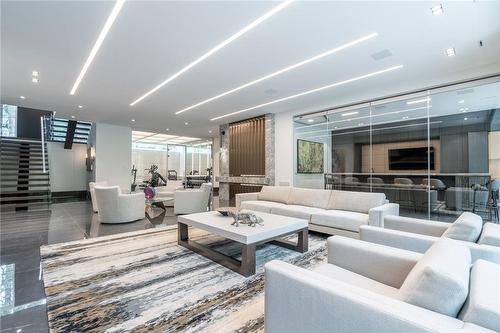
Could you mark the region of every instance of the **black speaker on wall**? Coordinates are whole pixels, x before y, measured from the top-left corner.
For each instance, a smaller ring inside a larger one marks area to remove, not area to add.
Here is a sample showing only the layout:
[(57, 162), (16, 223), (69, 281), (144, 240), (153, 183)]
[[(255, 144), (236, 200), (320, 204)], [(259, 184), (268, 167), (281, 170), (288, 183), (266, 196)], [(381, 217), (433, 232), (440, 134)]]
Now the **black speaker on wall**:
[(72, 149), (72, 143), (73, 145), (74, 138), (77, 122), (74, 120), (69, 120), (68, 123), (67, 129), (65, 142), (64, 147), (64, 149)]

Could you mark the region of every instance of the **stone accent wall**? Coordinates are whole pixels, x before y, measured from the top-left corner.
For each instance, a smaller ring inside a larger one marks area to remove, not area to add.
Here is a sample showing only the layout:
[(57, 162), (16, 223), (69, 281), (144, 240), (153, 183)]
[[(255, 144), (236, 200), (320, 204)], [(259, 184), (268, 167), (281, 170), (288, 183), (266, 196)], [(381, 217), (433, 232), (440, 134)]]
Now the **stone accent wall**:
[[(219, 136), (221, 141), (220, 143), (221, 145), (219, 157), (219, 177), (229, 177), (229, 124), (225, 124), (220, 126), (219, 131)], [(229, 200), (229, 183), (225, 182), (219, 182), (219, 200), (225, 200), (225, 201)]]
[(275, 185), (275, 131), (274, 114), (266, 114), (265, 117), (265, 175), (269, 180), (269, 185)]
[(275, 129), (274, 114), (265, 114), (265, 178), (245, 177), (230, 177), (229, 166), (229, 124), (221, 125), (219, 129), (220, 133), (221, 142), (219, 170), (219, 200), (224, 201), (228, 201), (230, 196), (229, 189), (229, 183), (258, 183), (264, 185), (275, 185)]

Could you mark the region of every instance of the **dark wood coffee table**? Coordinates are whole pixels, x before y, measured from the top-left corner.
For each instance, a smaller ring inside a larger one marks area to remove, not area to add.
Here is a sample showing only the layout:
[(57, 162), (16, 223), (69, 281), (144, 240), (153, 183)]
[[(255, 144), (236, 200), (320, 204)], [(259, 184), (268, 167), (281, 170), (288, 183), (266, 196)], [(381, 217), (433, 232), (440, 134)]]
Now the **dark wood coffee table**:
[[(265, 243), (270, 243), (300, 252), (307, 252), (308, 248), (308, 221), (306, 220), (258, 212), (253, 212), (264, 220), (264, 224), (253, 227), (243, 224), (238, 227), (231, 225), (233, 221), (232, 217), (223, 216), (219, 213), (215, 211), (178, 216), (178, 244), (206, 257), (246, 277), (255, 274), (256, 268), (256, 246)], [(241, 244), (242, 254), (242, 259), (238, 260), (207, 247), (193, 240), (189, 239), (189, 226), (201, 229), (213, 234), (229, 239)], [(298, 233), (298, 242), (294, 243), (281, 239), (284, 236), (288, 235)]]

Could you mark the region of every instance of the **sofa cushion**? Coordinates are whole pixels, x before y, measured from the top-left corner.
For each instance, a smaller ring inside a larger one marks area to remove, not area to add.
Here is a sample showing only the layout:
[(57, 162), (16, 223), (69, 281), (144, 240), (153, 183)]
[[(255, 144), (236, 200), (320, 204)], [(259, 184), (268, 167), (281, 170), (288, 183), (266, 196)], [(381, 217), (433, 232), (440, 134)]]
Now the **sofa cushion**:
[(292, 188), (287, 203), (291, 205), (297, 205), (313, 207), (321, 208), (325, 209), (328, 205), (331, 193), (331, 190), (317, 189)]
[(310, 222), (316, 225), (340, 229), (352, 231), (359, 232), (359, 225), (368, 225), (369, 215), (362, 213), (348, 211), (336, 210), (327, 210), (325, 211), (312, 214)]
[(385, 194), (383, 193), (362, 192), (346, 191), (333, 190), (331, 194), (327, 209), (332, 210), (341, 210), (357, 212), (362, 213), (368, 213), (369, 209), (383, 205), (385, 202)]
[(470, 279), (470, 288), (469, 295), (466, 302), (459, 315), (459, 318), (466, 322), (470, 322), (495, 331), (500, 332), (500, 266), (484, 260), (477, 260), (472, 267)]
[(444, 232), (442, 236), (454, 239), (472, 242), (476, 242), (480, 236), (483, 224), (482, 218), (478, 215), (473, 213), (467, 212), (463, 212), (460, 216), (456, 221), (452, 223), (448, 229)]
[(302, 206), (298, 205), (286, 205), (282, 206), (271, 207), (271, 213), (274, 214), (303, 219), (305, 219), (309, 222), (312, 214), (325, 212), (325, 210), (320, 208)]
[(461, 242), (446, 238), (442, 238), (431, 246), (410, 272), (399, 290), (399, 297), (402, 301), (434, 311), (449, 316), (456, 317), (467, 297), (469, 285), (469, 272), (471, 261), (471, 256), (468, 247)]
[(274, 202), (287, 203), (291, 189), (291, 187), (279, 186), (263, 186), (258, 196), (258, 200), (272, 201)]
[(271, 201), (257, 200), (248, 200), (250, 201), (245, 201), (241, 203), (240, 208), (241, 209), (256, 211), (267, 213), (271, 213), (271, 208), (276, 207), (282, 207), (286, 206), (285, 204)]
[(352, 285), (389, 297), (397, 299), (398, 289), (382, 283), (338, 266), (326, 263), (318, 266), (312, 269), (314, 271), (330, 278), (344, 282), (350, 285)]
[(488, 222), (489, 223), (485, 223), (482, 230), (481, 235), (477, 243), (480, 244), (490, 245), (500, 247), (500, 224), (496, 224)]

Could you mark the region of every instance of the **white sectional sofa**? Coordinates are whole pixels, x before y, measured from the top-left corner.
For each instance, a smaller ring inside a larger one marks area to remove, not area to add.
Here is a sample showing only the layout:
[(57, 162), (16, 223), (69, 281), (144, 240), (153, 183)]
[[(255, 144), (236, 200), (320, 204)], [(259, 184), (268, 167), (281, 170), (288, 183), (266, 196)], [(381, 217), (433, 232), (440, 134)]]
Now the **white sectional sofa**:
[(359, 234), (359, 226), (368, 225), (383, 227), (384, 215), (399, 215), (399, 205), (387, 202), (386, 198), (384, 193), (359, 192), (317, 189), (308, 189), (292, 187), (270, 186), (264, 186), (260, 192), (237, 194), (235, 199), (237, 208), (305, 219), (309, 221), (309, 230), (321, 232), (333, 235), (340, 235), (357, 238)]
[(500, 225), (491, 223), (487, 223), (483, 224), (483, 220), (479, 215), (469, 212), (464, 212), (452, 223), (447, 223), (421, 219), (398, 216), (387, 216), (384, 220), (384, 228), (373, 227), (365, 225), (360, 227), (360, 239), (366, 241), (417, 252), (424, 253), (436, 242), (443, 238), (450, 238), (464, 243), (470, 249), (473, 260), (483, 259), (500, 264)]
[(265, 264), (265, 331), (271, 333), (313, 332), (317, 333), (348, 332), (378, 333), (423, 332), (500, 332), (500, 265), (479, 259), (471, 266), (471, 257), (468, 248), (462, 243), (446, 238), (436, 243), (424, 254), (337, 236), (328, 238), (328, 263), (319, 266), (313, 271), (275, 260)]

